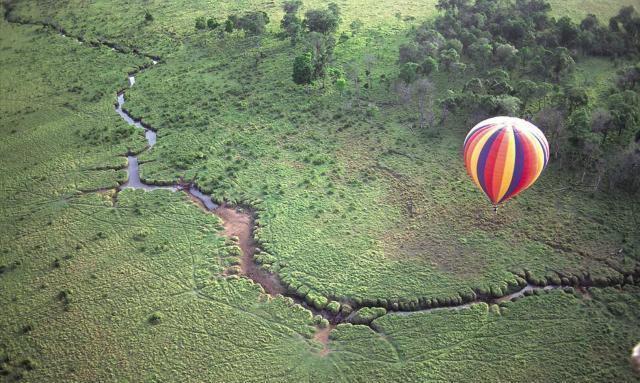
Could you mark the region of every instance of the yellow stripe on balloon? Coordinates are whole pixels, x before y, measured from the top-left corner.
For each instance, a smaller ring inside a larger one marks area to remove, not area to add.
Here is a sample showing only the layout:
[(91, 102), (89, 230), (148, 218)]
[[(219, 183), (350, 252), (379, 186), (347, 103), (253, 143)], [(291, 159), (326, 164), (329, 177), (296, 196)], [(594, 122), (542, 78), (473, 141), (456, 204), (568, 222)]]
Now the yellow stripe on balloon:
[(529, 131), (527, 134), (528, 138), (531, 142), (536, 152), (537, 166), (535, 176), (532, 181), (531, 184), (536, 180), (541, 173), (544, 167), (544, 162), (545, 158), (544, 151), (539, 141), (536, 137), (535, 133)]
[(515, 163), (515, 137), (513, 127), (509, 127), (505, 134), (508, 141), (505, 163), (504, 165), (505, 167), (502, 173), (502, 181), (500, 189), (497, 200), (500, 201), (504, 196), (508, 190), (512, 180), (514, 171)]

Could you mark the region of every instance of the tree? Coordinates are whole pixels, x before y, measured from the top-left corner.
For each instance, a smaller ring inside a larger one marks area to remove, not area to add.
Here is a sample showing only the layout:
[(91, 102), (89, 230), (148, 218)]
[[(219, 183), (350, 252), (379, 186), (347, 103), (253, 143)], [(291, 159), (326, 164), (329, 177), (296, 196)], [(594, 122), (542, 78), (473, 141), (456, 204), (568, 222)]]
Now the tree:
[(360, 19), (356, 19), (350, 24), (350, 28), (352, 36), (354, 36), (360, 31), (364, 24), (363, 23)]
[(229, 19), (225, 20), (224, 27), (224, 31), (227, 33), (232, 33), (234, 29), (234, 23), (232, 19), (228, 18)]
[(552, 107), (546, 108), (539, 111), (534, 118), (534, 122), (545, 134), (550, 144), (551, 153), (554, 159), (558, 159), (560, 150), (564, 145), (566, 138), (566, 129), (564, 116), (560, 109)]
[(434, 72), (438, 72), (438, 63), (434, 58), (429, 56), (424, 60), (420, 66), (420, 73), (425, 76), (429, 76), (430, 75)]
[(336, 87), (342, 96), (343, 95), (347, 85), (347, 81), (344, 77), (340, 77), (336, 79), (335, 83)]
[(358, 105), (360, 104), (360, 79), (359, 77), (360, 73), (360, 69), (356, 62), (351, 62), (344, 65), (346, 76), (354, 82), (355, 95)]
[(400, 72), (399, 77), (404, 83), (409, 84), (413, 83), (417, 79), (418, 75), (418, 71), (419, 65), (415, 63), (410, 62), (402, 65)]
[(629, 67), (619, 71), (618, 74), (617, 85), (619, 89), (624, 90), (633, 90), (637, 84), (640, 84), (640, 63), (633, 66)]
[(199, 17), (195, 19), (195, 28), (198, 30), (202, 30), (206, 28), (206, 24), (205, 19), (204, 17)]
[(207, 28), (211, 30), (215, 29), (220, 25), (215, 19), (211, 18), (207, 19)]
[(496, 115), (518, 116), (521, 108), (521, 101), (516, 97), (508, 95), (493, 96), (493, 101), (494, 107), (492, 112)]
[(411, 42), (407, 44), (401, 44), (399, 48), (399, 63), (402, 64), (409, 62), (419, 62), (422, 56), (421, 48), (416, 42)]
[(335, 33), (340, 22), (339, 8), (333, 3), (331, 3), (326, 10), (314, 9), (308, 10), (305, 14), (305, 18), (302, 24), (311, 32), (316, 32), (324, 34)]
[(633, 128), (640, 125), (640, 98), (639, 94), (631, 90), (628, 90), (613, 94), (608, 98), (609, 107), (613, 120), (613, 125), (617, 128), (619, 137), (623, 132), (627, 131), (631, 132)]
[(578, 34), (578, 29), (571, 19), (565, 15), (557, 21), (556, 27), (559, 38), (560, 44), (565, 47), (571, 48), (575, 47)]
[(604, 143), (610, 130), (613, 128), (613, 120), (611, 114), (608, 110), (601, 108), (597, 108), (594, 112), (591, 117), (591, 130), (595, 133), (602, 134), (602, 143)]
[(286, 14), (296, 14), (304, 3), (300, 0), (288, 0), (283, 2), (283, 9)]
[(153, 15), (147, 10), (145, 10), (145, 21), (148, 22), (152, 22), (154, 19)]
[(450, 39), (448, 40), (447, 40), (445, 45), (444, 48), (447, 49), (452, 49), (456, 50), (459, 54), (462, 54), (463, 46), (462, 42), (460, 40), (456, 39)]
[(447, 118), (449, 115), (449, 113), (455, 110), (459, 104), (459, 99), (456, 95), (452, 90), (447, 90), (444, 97), (438, 100), (438, 102), (442, 108), (441, 115), (441, 122), (443, 126), (446, 122)]
[(289, 1), (285, 1), (283, 5), (283, 9), (285, 13), (281, 22), (281, 26), (285, 33), (291, 40), (292, 45), (295, 45), (298, 41), (301, 33), (303, 29), (302, 22), (297, 14), (299, 9), (302, 5), (302, 1), (298, 0), (293, 0)]
[(495, 57), (498, 62), (505, 68), (513, 69), (517, 62), (517, 55), (518, 51), (513, 45), (507, 44), (497, 44), (495, 51)]
[(559, 82), (561, 78), (567, 74), (572, 72), (575, 67), (575, 62), (571, 56), (569, 51), (563, 47), (559, 47), (554, 50), (550, 55), (548, 62), (551, 64), (550, 69), (554, 76), (556, 82)]
[(238, 18), (234, 26), (236, 28), (244, 30), (247, 34), (252, 35), (259, 35), (265, 32), (266, 26), (270, 21), (268, 16), (265, 12), (259, 11), (261, 12), (252, 12), (244, 14), (242, 17)]
[(577, 86), (570, 86), (564, 89), (564, 99), (570, 115), (573, 111), (579, 108), (586, 107), (589, 102), (589, 97), (587, 91), (583, 87)]
[(454, 65), (456, 63), (459, 61), (460, 57), (458, 53), (455, 49), (446, 49), (448, 50), (443, 50), (440, 54), (440, 59), (442, 63), (447, 71), (450, 71)]
[(313, 80), (313, 74), (314, 68), (312, 62), (312, 52), (307, 52), (297, 57), (294, 59), (293, 72), (293, 81), (297, 84), (301, 85), (310, 84)]
[[(437, 54), (438, 51), (445, 47), (446, 40), (439, 32), (433, 29), (423, 26), (418, 29), (415, 34), (414, 40), (419, 46), (418, 50), (424, 54), (433, 56)], [(456, 49), (460, 48), (456, 42), (451, 42), (451, 46), (446, 48), (448, 49), (452, 47)], [(460, 53), (460, 49), (458, 52)]]
[(324, 81), (322, 85), (324, 89), (325, 67), (331, 62), (333, 55), (333, 51), (335, 47), (335, 39), (331, 36), (326, 36), (316, 32), (310, 32), (307, 37), (307, 43), (312, 54), (312, 61), (314, 69), (312, 78), (315, 80), (320, 78)]
[(484, 85), (482, 79), (475, 77), (477, 78), (471, 78), (464, 86), (462, 91), (467, 92), (475, 94), (485, 94), (485, 90)]
[(613, 159), (612, 164), (613, 173), (610, 177), (610, 184), (626, 191), (632, 195), (638, 195), (640, 192), (640, 149), (636, 147), (630, 147), (630, 148), (620, 153)]
[(469, 6), (469, 0), (438, 0), (436, 7), (437, 9), (442, 11), (449, 12), (454, 16), (457, 16), (462, 11), (466, 10)]
[(581, 22), (580, 25), (580, 29), (584, 31), (593, 31), (600, 25), (599, 20), (598, 20), (596, 15), (592, 14), (588, 14)]
[(527, 79), (523, 79), (518, 82), (516, 86), (515, 91), (517, 95), (522, 101), (523, 105), (523, 109), (526, 109), (528, 105), (530, 100), (536, 95), (536, 83), (532, 81)]
[(364, 61), (365, 71), (365, 75), (367, 79), (367, 81), (366, 85), (367, 89), (371, 89), (372, 87), (372, 73), (373, 67), (376, 62), (377, 61), (375, 56), (371, 54), (365, 54), (363, 61)]
[(428, 126), (433, 126), (435, 116), (433, 112), (433, 100), (434, 86), (432, 82), (425, 78), (421, 78), (413, 83), (411, 86), (411, 92), (414, 96), (416, 98), (419, 116), (418, 126), (421, 130)]
[(479, 39), (471, 45), (470, 45), (468, 50), (470, 56), (474, 61), (478, 63), (480, 67), (485, 68), (489, 64), (493, 51), (492, 47), (488, 40), (484, 38)]

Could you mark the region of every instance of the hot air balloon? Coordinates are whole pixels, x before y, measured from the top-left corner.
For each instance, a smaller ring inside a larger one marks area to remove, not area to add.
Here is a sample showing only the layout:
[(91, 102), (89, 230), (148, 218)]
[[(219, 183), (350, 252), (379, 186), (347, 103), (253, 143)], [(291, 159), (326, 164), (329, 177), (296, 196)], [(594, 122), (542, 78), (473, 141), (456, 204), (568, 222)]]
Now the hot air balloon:
[(518, 118), (501, 116), (484, 120), (473, 127), (465, 138), (463, 151), (465, 166), (468, 173), (478, 187), (486, 194), (496, 210), (499, 204), (513, 197), (531, 186), (537, 179), (549, 161), (549, 145), (543, 133), (535, 126), (529, 122)]

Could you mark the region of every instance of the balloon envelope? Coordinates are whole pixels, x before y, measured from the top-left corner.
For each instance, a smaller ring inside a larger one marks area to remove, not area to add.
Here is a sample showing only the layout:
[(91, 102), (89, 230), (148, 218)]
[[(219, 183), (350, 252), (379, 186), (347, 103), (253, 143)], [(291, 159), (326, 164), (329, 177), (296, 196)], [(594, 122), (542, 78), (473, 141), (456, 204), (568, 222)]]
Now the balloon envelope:
[(536, 180), (546, 166), (549, 159), (549, 145), (543, 133), (535, 126), (529, 122), (518, 118), (501, 116), (484, 120), (472, 128), (465, 139), (463, 152), (465, 165), (468, 173), (476, 184), (488, 197), (495, 206), (516, 195), (531, 186)]

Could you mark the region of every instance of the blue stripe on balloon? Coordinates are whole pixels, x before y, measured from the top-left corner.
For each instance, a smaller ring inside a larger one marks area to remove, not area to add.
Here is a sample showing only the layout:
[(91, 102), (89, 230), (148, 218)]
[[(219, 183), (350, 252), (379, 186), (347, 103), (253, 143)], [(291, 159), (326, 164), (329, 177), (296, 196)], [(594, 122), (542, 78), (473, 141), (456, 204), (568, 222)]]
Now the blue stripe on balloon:
[(491, 151), (491, 148), (494, 142), (502, 131), (502, 129), (497, 129), (485, 143), (481, 151), (477, 164), (477, 171), (478, 179), (482, 188), (484, 192), (488, 195), (487, 191), (485, 187), (485, 174), (484, 170), (488, 156)]
[(513, 132), (514, 136), (515, 148), (515, 161), (513, 173), (512, 177), (511, 182), (507, 191), (500, 201), (501, 202), (508, 198), (513, 192), (517, 187), (521, 180), (524, 167), (524, 152), (521, 140), (522, 140), (518, 131), (514, 129)]

